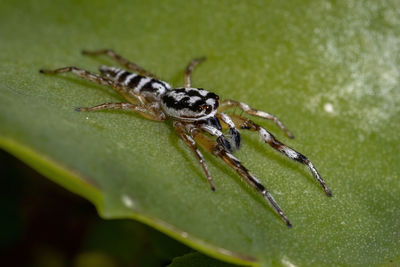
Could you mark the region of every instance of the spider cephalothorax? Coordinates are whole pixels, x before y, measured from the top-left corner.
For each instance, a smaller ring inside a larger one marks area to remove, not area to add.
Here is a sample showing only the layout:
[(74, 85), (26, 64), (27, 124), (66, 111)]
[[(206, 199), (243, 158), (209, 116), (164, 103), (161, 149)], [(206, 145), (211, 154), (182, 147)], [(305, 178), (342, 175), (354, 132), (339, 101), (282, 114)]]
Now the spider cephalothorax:
[(214, 93), (201, 88), (176, 88), (178, 89), (166, 91), (161, 97), (161, 108), (166, 114), (166, 115), (185, 122), (198, 128), (200, 128), (212, 135), (217, 137), (217, 142), (223, 146), (227, 151), (232, 152), (240, 147), (240, 135), (232, 122), (230, 126), (228, 138), (223, 134), (221, 124), (216, 115), (217, 115), (219, 104), (219, 97)]
[(214, 93), (205, 90), (201, 88), (178, 88), (173, 90), (169, 90), (164, 93), (161, 98), (161, 107), (166, 114), (171, 117), (182, 120), (187, 121), (192, 121), (203, 120), (210, 117), (215, 116), (219, 103), (218, 104), (219, 97)]
[[(232, 168), (248, 183), (253, 187), (267, 200), (289, 227), (291, 224), (279, 206), (269, 192), (255, 176), (250, 173), (232, 153), (241, 146), (241, 138), (238, 129), (243, 129), (258, 132), (261, 138), (275, 150), (292, 159), (308, 166), (312, 174), (322, 187), (327, 195), (331, 197), (331, 192), (325, 184), (316, 169), (308, 158), (279, 141), (264, 128), (244, 116), (232, 114), (228, 115), (222, 111), (232, 107), (237, 107), (247, 114), (271, 120), (285, 132), (288, 137), (293, 138), (292, 134), (274, 115), (251, 108), (247, 104), (231, 100), (219, 101), (219, 97), (214, 93), (201, 88), (191, 88), (191, 74), (193, 70), (205, 58), (193, 59), (185, 69), (184, 82), (184, 87), (174, 89), (167, 83), (157, 78), (154, 74), (127, 60), (111, 50), (102, 50), (92, 52), (84, 51), (83, 53), (89, 55), (106, 54), (127, 68), (138, 73), (133, 73), (114, 67), (101, 66), (99, 75), (74, 67), (67, 67), (54, 70), (40, 70), (41, 73), (53, 74), (71, 71), (82, 78), (104, 85), (109, 85), (124, 97), (128, 102), (120, 103), (106, 103), (89, 108), (81, 107), (75, 110), (80, 111), (92, 111), (106, 109), (118, 109), (134, 111), (151, 120), (162, 121), (171, 118), (177, 134), (194, 153), (202, 167), (212, 190), (216, 190), (213, 181), (201, 152), (197, 147), (198, 144), (208, 151), (219, 157)], [(223, 132), (226, 127), (227, 133)], [(214, 137), (215, 141), (210, 137)]]

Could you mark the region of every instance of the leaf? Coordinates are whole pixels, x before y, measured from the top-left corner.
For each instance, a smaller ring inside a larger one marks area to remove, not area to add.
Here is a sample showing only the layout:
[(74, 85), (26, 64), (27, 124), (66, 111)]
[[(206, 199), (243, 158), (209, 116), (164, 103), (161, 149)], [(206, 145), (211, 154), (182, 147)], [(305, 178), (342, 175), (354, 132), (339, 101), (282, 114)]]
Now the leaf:
[(174, 258), (173, 262), (169, 265), (167, 266), (171, 267), (190, 266), (194, 267), (194, 266), (225, 267), (233, 266), (230, 264), (218, 261), (212, 258), (206, 256), (198, 252), (194, 252), (192, 253), (188, 253), (182, 256)]
[[(269, 265), (343, 265), (388, 264), (399, 261), (400, 242), (399, 153), (400, 110), (399, 71), (400, 60), (399, 3), (395, 1), (373, 2), (279, 2), (249, 1), (238, 2), (222, 1), (171, 1), (121, 2), (117, 4), (105, 1), (79, 3), (59, 1), (45, 3), (2, 1), (0, 35), (0, 147), (17, 156), (59, 184), (93, 202), (103, 218), (132, 218), (143, 222), (208, 255), (235, 263)], [(159, 123), (146, 120), (135, 114), (120, 112), (77, 113), (75, 107), (122, 101), (121, 97), (111, 90), (82, 80), (72, 75), (46, 76), (38, 74), (39, 69), (74, 65), (93, 71), (101, 64), (116, 64), (105, 57), (93, 58), (80, 56), (81, 49), (111, 48), (177, 86), (182, 86), (183, 68), (191, 58), (205, 55), (208, 60), (195, 70), (193, 84), (214, 91), (223, 98), (233, 98), (277, 115), (296, 134), (296, 139), (288, 140), (271, 121), (254, 120), (273, 132), (279, 139), (303, 153), (311, 159), (334, 193), (333, 198), (327, 198), (306, 169), (274, 152), (254, 134), (242, 131), (244, 146), (236, 155), (270, 190), (293, 224), (292, 230), (287, 228), (259, 195), (250, 188), (223, 162), (207, 154), (206, 160), (215, 181), (217, 192), (210, 191), (201, 169), (191, 152), (175, 135), (170, 122)]]

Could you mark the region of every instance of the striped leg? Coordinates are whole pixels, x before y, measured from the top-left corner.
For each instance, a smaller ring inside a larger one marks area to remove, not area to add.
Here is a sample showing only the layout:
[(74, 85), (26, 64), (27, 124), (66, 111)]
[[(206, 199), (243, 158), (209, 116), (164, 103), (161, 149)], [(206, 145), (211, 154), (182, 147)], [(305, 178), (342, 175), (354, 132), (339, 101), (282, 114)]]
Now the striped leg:
[(213, 181), (213, 180), (209, 172), (205, 161), (203, 156), (197, 147), (197, 146), (194, 140), (186, 132), (183, 124), (177, 121), (174, 121), (173, 125), (177, 134), (186, 144), (194, 153), (197, 159), (201, 165), (206, 176), (208, 182), (212, 191), (215, 191), (215, 187)]
[(89, 111), (110, 110), (123, 110), (136, 112), (143, 116), (144, 117), (151, 120), (160, 121), (165, 120), (165, 115), (162, 113), (155, 113), (148, 109), (142, 106), (134, 104), (128, 103), (106, 103), (98, 105), (91, 107), (79, 107), (74, 110), (79, 111)]
[(184, 78), (184, 87), (186, 88), (190, 88), (191, 86), (191, 77), (193, 69), (199, 64), (206, 60), (205, 56), (200, 58), (193, 59), (192, 62), (191, 60), (185, 69)]
[(314, 178), (316, 179), (323, 189), (327, 196), (332, 196), (331, 190), (327, 187), (324, 181), (312, 163), (307, 157), (291, 148), (287, 146), (278, 140), (270, 133), (266, 130), (252, 121), (246, 118), (242, 117), (238, 115), (231, 115), (232, 119), (238, 128), (247, 129), (251, 131), (257, 131), (263, 140), (267, 143), (274, 149), (280, 152), (291, 159), (292, 159), (301, 163), (308, 166)]
[(275, 124), (290, 138), (294, 138), (294, 136), (285, 126), (277, 117), (269, 113), (262, 111), (257, 110), (252, 108), (246, 104), (245, 103), (232, 100), (225, 100), (220, 102), (219, 112), (227, 109), (231, 107), (238, 107), (245, 112), (250, 115), (251, 115), (263, 118), (274, 121)]
[(210, 152), (219, 157), (230, 167), (236, 171), (245, 181), (259, 192), (268, 202), (272, 207), (279, 215), (289, 228), (292, 226), (290, 222), (282, 210), (269, 192), (254, 175), (251, 174), (241, 163), (241, 162), (230, 153), (221, 145), (202, 134), (200, 130), (196, 128), (191, 128), (190, 132), (195, 141), (205, 149)]
[(87, 55), (100, 55), (104, 54), (107, 55), (118, 62), (118, 63), (127, 68), (135, 71), (141, 75), (158, 79), (155, 75), (136, 64), (130, 61), (116, 53), (112, 50), (108, 49), (91, 51), (84, 50), (83, 49), (82, 54)]

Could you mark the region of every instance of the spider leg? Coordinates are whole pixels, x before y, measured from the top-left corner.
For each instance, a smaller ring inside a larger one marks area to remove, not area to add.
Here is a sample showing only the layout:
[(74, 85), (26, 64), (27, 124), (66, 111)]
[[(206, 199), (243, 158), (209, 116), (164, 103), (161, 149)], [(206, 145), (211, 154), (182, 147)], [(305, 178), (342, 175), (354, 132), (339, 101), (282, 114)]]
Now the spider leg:
[(190, 133), (194, 140), (201, 146), (206, 150), (219, 157), (230, 167), (236, 171), (245, 181), (259, 192), (268, 202), (272, 207), (279, 215), (289, 228), (292, 226), (290, 222), (282, 210), (267, 189), (262, 185), (260, 181), (245, 168), (240, 161), (236, 158), (229, 152), (220, 144), (212, 140), (201, 132), (199, 128), (191, 128)]
[(100, 55), (104, 54), (110, 57), (116, 61), (123, 66), (127, 68), (135, 71), (141, 75), (158, 79), (154, 74), (144, 69), (138, 65), (130, 61), (116, 53), (112, 50), (108, 49), (107, 49), (102, 50), (90, 51), (84, 50), (83, 50), (81, 54), (94, 56), (95, 55)]
[(190, 88), (191, 86), (191, 78), (192, 72), (195, 67), (206, 59), (205, 57), (203, 57), (194, 59), (192, 61), (191, 60), (185, 69), (184, 78), (184, 87), (186, 88)]
[(54, 70), (47, 70), (43, 69), (39, 70), (40, 73), (49, 74), (56, 74), (60, 73), (71, 72), (75, 74), (84, 79), (103, 85), (113, 86), (114, 82), (109, 79), (95, 74), (85, 70), (72, 66), (68, 67), (59, 68)]
[(79, 107), (74, 110), (79, 111), (83, 111), (90, 112), (88, 111), (110, 110), (123, 110), (136, 112), (143, 116), (144, 117), (151, 120), (160, 121), (165, 120), (165, 115), (162, 113), (156, 113), (149, 109), (144, 106), (139, 105), (130, 103), (106, 103), (98, 105), (91, 107)]
[(86, 80), (88, 80), (98, 84), (112, 86), (112, 88), (120, 94), (131, 103), (135, 103), (139, 102), (143, 103), (142, 97), (139, 95), (132, 95), (137, 98), (133, 98), (131, 94), (128, 93), (129, 89), (119, 84), (104, 76), (101, 76), (85, 70), (72, 66), (68, 67), (64, 67), (53, 70), (48, 70), (42, 69), (38, 72), (46, 74), (56, 74), (60, 73), (71, 72), (80, 77)]
[(331, 190), (327, 186), (315, 167), (312, 163), (307, 157), (293, 149), (287, 146), (278, 140), (269, 132), (260, 126), (249, 119), (242, 117), (238, 115), (231, 115), (233, 121), (234, 121), (238, 128), (245, 129), (252, 131), (257, 131), (263, 140), (267, 143), (274, 149), (280, 152), (289, 158), (308, 166), (313, 176), (318, 182), (321, 186), (327, 196), (332, 196)]
[(201, 129), (206, 132), (213, 136), (217, 137), (217, 143), (224, 147), (226, 150), (232, 153), (234, 150), (231, 143), (220, 130), (212, 126), (205, 124), (204, 124), (200, 126)]
[(237, 150), (240, 148), (241, 142), (241, 138), (240, 134), (232, 120), (227, 114), (223, 113), (217, 113), (217, 118), (223, 121), (229, 128), (229, 136), (232, 141), (233, 144), (235, 149), (233, 150)]
[(262, 111), (257, 110), (252, 108), (248, 105), (242, 102), (240, 102), (233, 100), (222, 100), (224, 101), (220, 101), (219, 110), (219, 111), (223, 111), (231, 107), (238, 107), (243, 111), (250, 115), (251, 115), (263, 118), (274, 121), (275, 124), (290, 138), (294, 138), (294, 136), (279, 119), (275, 116), (269, 113)]
[(208, 182), (212, 191), (215, 191), (215, 187), (213, 181), (213, 180), (210, 174), (204, 158), (202, 154), (198, 148), (195, 141), (193, 140), (191, 136), (186, 133), (185, 128), (183, 124), (177, 121), (173, 121), (173, 125), (177, 134), (193, 152), (201, 165), (206, 176)]

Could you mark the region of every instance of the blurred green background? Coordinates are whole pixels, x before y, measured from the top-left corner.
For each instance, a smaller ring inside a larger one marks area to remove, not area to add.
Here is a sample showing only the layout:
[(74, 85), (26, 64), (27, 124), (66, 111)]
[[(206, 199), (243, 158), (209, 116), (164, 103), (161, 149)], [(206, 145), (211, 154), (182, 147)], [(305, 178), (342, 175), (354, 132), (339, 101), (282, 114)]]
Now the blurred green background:
[[(13, 259), (26, 252), (29, 257), (18, 258), (23, 265), (52, 263), (76, 265), (93, 261), (111, 266), (166, 265), (176, 256), (185, 255), (175, 261), (176, 266), (224, 264), (192, 251), (197, 250), (221, 260), (266, 266), (377, 265), (398, 264), (400, 255), (400, 179), (399, 175), (400, 121), (400, 1), (393, 1), (145, 1), (1, 1), (0, 13), (0, 147), (18, 158), (62, 187), (89, 200), (91, 204), (57, 187), (3, 154), (2, 181), (4, 211), (10, 213), (4, 221), (2, 258)], [(204, 55), (208, 60), (195, 71), (193, 85), (210, 89), (224, 98), (236, 99), (277, 115), (297, 137), (290, 141), (270, 122), (256, 120), (283, 141), (307, 155), (319, 170), (334, 194), (331, 200), (325, 196), (306, 169), (274, 152), (254, 134), (243, 132), (244, 147), (236, 155), (271, 191), (295, 226), (288, 230), (266, 203), (231, 170), (208, 153), (206, 158), (217, 187), (217, 193), (210, 192), (201, 169), (192, 154), (175, 135), (170, 124), (150, 122), (137, 115), (121, 112), (76, 113), (73, 108), (121, 100), (114, 92), (69, 75), (51, 76), (39, 75), (38, 69), (75, 65), (94, 71), (102, 64), (115, 65), (110, 59), (82, 57), (80, 50), (111, 48), (160, 76), (174, 86), (182, 86), (183, 67), (191, 58)], [(178, 241), (172, 241), (152, 228), (162, 231)], [(116, 221), (104, 221), (96, 217), (94, 206), (102, 218)], [(55, 239), (45, 237), (48, 230)], [(144, 226), (130, 219), (139, 221), (153, 227)]]

